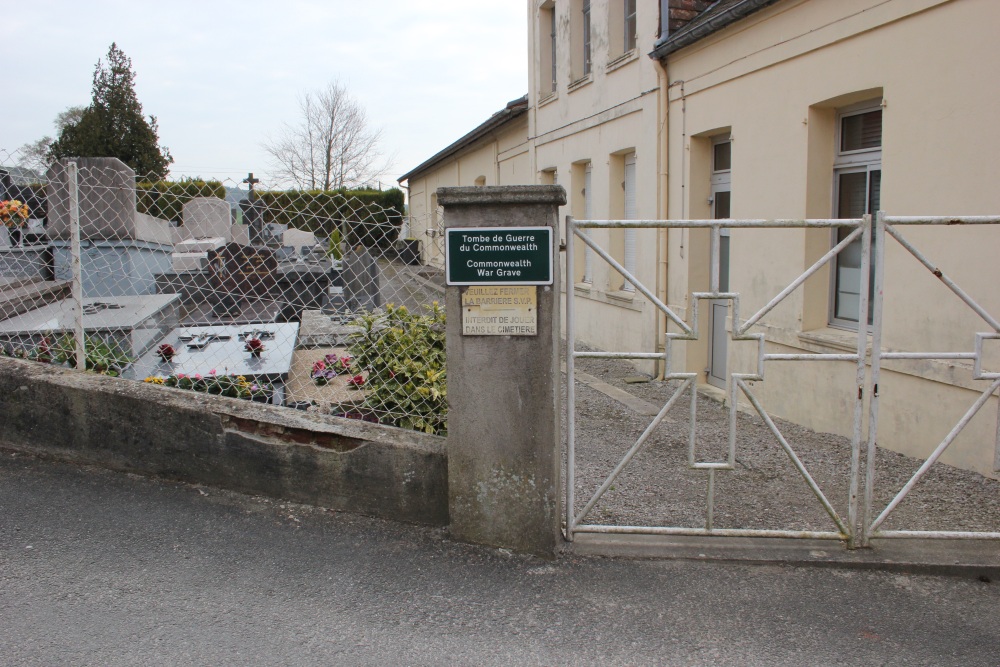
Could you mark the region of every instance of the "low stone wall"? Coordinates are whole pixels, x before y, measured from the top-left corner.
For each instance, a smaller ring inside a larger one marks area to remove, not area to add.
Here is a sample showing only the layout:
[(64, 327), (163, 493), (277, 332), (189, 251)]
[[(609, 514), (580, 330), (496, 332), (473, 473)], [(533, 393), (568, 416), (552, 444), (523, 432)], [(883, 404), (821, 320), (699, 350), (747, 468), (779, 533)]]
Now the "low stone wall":
[(64, 460), (192, 483), (209, 485), (402, 521), (434, 525), (448, 524), (448, 481), (445, 439), (363, 422), (333, 418), (261, 404), (160, 387), (16, 359), (0, 358), (0, 447), (49, 456)]

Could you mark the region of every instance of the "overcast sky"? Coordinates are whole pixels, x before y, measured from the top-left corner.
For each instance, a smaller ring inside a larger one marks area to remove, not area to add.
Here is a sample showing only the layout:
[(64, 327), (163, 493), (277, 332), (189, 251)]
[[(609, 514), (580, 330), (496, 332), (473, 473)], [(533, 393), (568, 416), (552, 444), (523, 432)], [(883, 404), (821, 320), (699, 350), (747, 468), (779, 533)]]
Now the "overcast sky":
[(34, 0), (6, 5), (0, 55), (6, 82), (4, 100), (0, 105), (0, 151), (10, 151), (53, 132), (55, 114), (70, 106), (89, 104), (94, 67), (113, 41), (131, 58), (136, 77), (136, 90), (145, 114), (157, 116), (161, 143), (168, 146), (174, 158), (170, 177), (195, 176), (240, 180), (250, 171), (266, 178), (270, 166), (260, 143), (280, 133), (283, 123), (296, 121), (299, 97), (338, 78), (365, 107), (372, 124), (383, 129), (383, 149), (396, 157), (384, 181), (390, 183), (527, 91), (526, 9), (521, 1), (484, 2), (460, 0), (346, 0), (263, 2), (259, 0), (145, 3), (107, 0)]

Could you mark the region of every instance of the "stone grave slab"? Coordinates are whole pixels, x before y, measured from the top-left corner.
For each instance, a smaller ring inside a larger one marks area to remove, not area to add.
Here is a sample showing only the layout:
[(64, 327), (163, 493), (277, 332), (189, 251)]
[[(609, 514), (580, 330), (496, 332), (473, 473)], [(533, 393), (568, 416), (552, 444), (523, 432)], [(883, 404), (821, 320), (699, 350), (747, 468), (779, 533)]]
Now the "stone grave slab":
[[(167, 333), (177, 327), (180, 307), (180, 297), (177, 293), (84, 299), (83, 325), (86, 334), (99, 339), (134, 359), (154, 348)], [(17, 347), (32, 348), (45, 337), (57, 337), (74, 332), (75, 323), (75, 309), (72, 299), (65, 299), (18, 315), (0, 322), (0, 342)]]
[[(274, 403), (282, 404), (284, 400), (284, 385), (287, 380), (297, 342), (299, 323), (267, 323), (263, 324), (179, 327), (170, 332), (161, 342), (171, 344), (176, 354), (170, 362), (160, 361), (155, 348), (150, 350), (137, 361), (130, 370), (129, 376), (138, 379), (157, 375), (162, 377), (177, 374), (209, 376), (214, 369), (216, 375), (243, 376), (254, 381), (271, 383), (275, 388)], [(266, 348), (260, 357), (255, 357), (244, 349), (246, 337), (259, 337)]]
[(208, 267), (208, 252), (218, 250), (226, 245), (225, 237), (212, 237), (214, 238), (188, 239), (177, 243), (174, 247), (174, 251), (171, 257), (172, 263), (172, 270), (177, 273), (202, 272)]

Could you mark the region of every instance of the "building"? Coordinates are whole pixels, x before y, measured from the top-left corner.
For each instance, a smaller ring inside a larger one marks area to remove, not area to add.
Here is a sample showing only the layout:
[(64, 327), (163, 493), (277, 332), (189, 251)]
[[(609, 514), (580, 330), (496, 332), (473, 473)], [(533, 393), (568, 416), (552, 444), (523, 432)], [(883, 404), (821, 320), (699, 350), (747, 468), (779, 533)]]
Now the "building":
[[(683, 0), (528, 0), (529, 78), (524, 149), (511, 179), (484, 182), (560, 183), (569, 193), (563, 213), (579, 219), (846, 218), (882, 210), (897, 216), (1000, 215), (994, 156), (1000, 151), (1000, 127), (993, 120), (1000, 96), (986, 65), (1000, 60), (1000, 4), (987, 0)], [(879, 385), (881, 411), (879, 445), (925, 458), (985, 389), (966, 359), (886, 360)], [(976, 334), (995, 330), (895, 241), (885, 243), (883, 350), (959, 353), (972, 351)], [(859, 324), (860, 248), (852, 244), (787, 297), (758, 330), (765, 334), (769, 352), (787, 354), (851, 352), (856, 349)], [(605, 350), (662, 351), (667, 323), (643, 296), (577, 240), (569, 244), (578, 270), (565, 282), (577, 297), (577, 341)], [(740, 295), (743, 318), (765, 304), (835, 246), (845, 233), (826, 229), (733, 229), (720, 238), (726, 279)], [(692, 292), (708, 290), (710, 240), (708, 230), (594, 230), (591, 237), (671, 308), (688, 318)], [(794, 366), (776, 363), (757, 388), (770, 413), (821, 431), (850, 435), (856, 390), (854, 365), (817, 363)], [(999, 227), (905, 227), (900, 234), (924, 251), (989, 313), (1000, 315)], [(732, 315), (729, 303), (714, 303), (715, 325), (706, 311), (700, 340), (675, 346), (673, 369), (697, 372), (704, 387), (726, 387), (730, 373), (755, 367), (757, 347), (728, 339)], [(997, 477), (997, 400), (994, 395), (941, 460)], [(475, 184), (471, 178), (430, 176), (445, 169), (431, 160), (410, 184), (411, 196), (428, 202), (436, 185)], [(986, 365), (1000, 370), (1000, 344), (984, 343)]]
[[(879, 211), (905, 216), (1000, 214), (995, 155), (1000, 151), (1000, 128), (993, 118), (1000, 102), (1000, 87), (984, 80), (985, 65), (1000, 58), (993, 27), (1000, 24), (1000, 4), (986, 0), (722, 0), (680, 30), (661, 39), (651, 53), (666, 73), (668, 218), (844, 218)], [(879, 445), (925, 458), (989, 385), (971, 378), (971, 362), (958, 360), (884, 361), (880, 382)], [(975, 333), (994, 331), (897, 242), (886, 237), (882, 348), (897, 351), (963, 352), (973, 350)], [(830, 268), (818, 271), (769, 316), (765, 331), (771, 352), (789, 353), (853, 351), (857, 346), (860, 248), (843, 251)], [(732, 229), (728, 241), (728, 280), (741, 295), (744, 318), (763, 305), (834, 246), (838, 233), (823, 229), (773, 230)], [(854, 402), (853, 364), (775, 364), (756, 389), (771, 412), (819, 431), (850, 435)], [(993, 258), (1000, 245), (1000, 227), (904, 227), (899, 231), (990, 313), (1000, 314), (1000, 265)], [(668, 300), (684, 312), (691, 292), (707, 288), (708, 232), (671, 230), (668, 240)], [(941, 460), (996, 476), (997, 405), (993, 397)], [(710, 336), (679, 353), (678, 364), (689, 369), (712, 368)], [(748, 344), (729, 345), (728, 370), (752, 368), (756, 351)], [(1000, 354), (992, 354), (992, 369), (1000, 368)]]
[(437, 202), (436, 189), (447, 186), (504, 185), (533, 183), (529, 155), (527, 114), (528, 96), (510, 102), (486, 121), (398, 179), (401, 184), (405, 182), (408, 193), (409, 209), (407, 236), (420, 242), (422, 264), (444, 267), (443, 231), (441, 214)]

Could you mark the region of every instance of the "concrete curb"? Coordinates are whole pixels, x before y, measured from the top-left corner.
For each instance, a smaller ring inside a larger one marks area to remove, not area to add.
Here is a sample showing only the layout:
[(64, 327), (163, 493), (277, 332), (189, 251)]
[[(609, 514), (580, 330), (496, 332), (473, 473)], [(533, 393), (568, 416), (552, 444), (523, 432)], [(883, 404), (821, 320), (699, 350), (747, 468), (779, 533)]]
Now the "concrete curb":
[(578, 533), (572, 542), (564, 542), (561, 554), (578, 556), (658, 560), (681, 560), (859, 569), (1000, 579), (1000, 546), (996, 541), (982, 540), (883, 539), (873, 541), (872, 548), (848, 550), (842, 542), (828, 540), (668, 536), (644, 535), (615, 535)]

